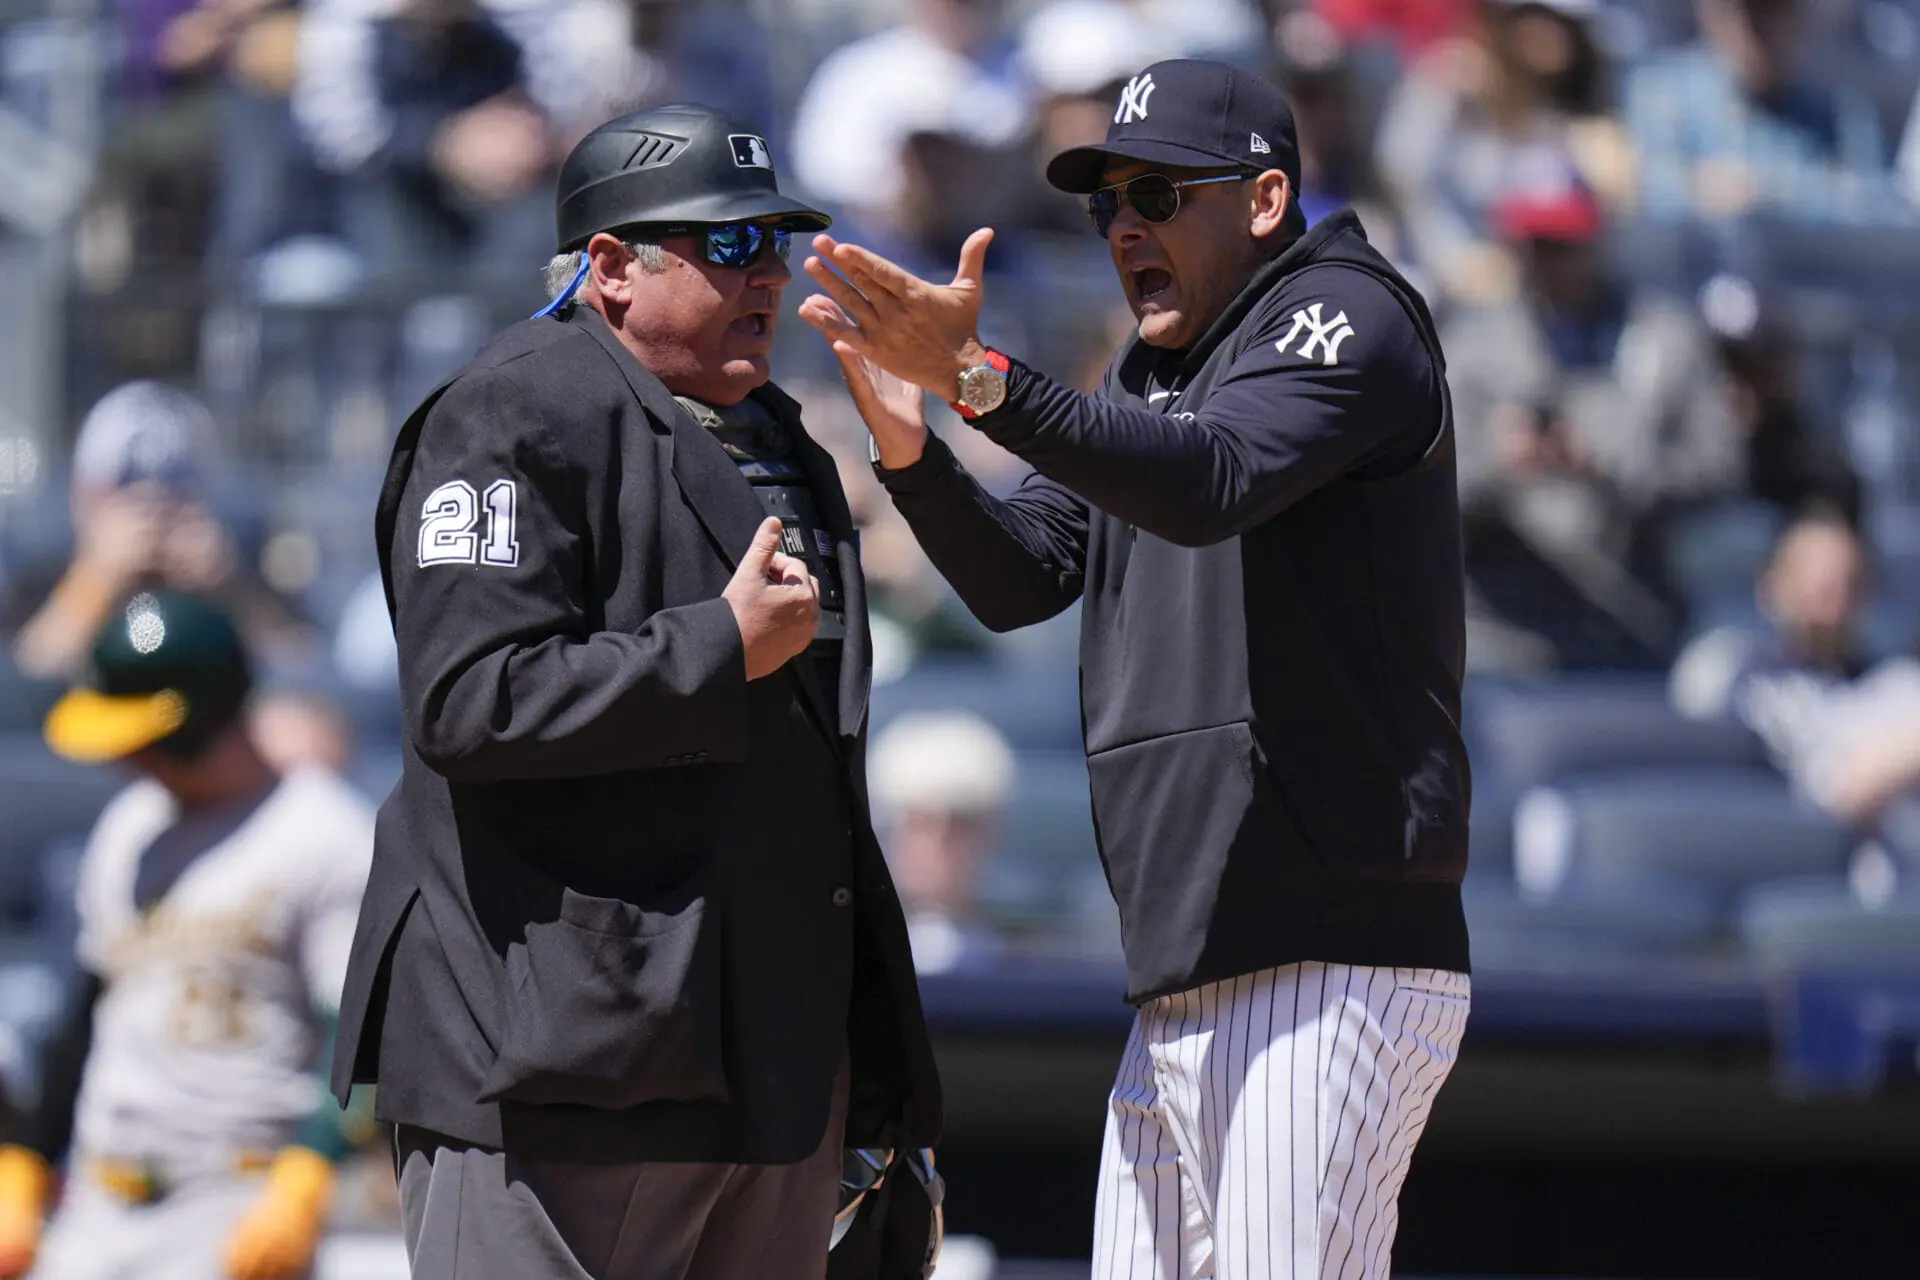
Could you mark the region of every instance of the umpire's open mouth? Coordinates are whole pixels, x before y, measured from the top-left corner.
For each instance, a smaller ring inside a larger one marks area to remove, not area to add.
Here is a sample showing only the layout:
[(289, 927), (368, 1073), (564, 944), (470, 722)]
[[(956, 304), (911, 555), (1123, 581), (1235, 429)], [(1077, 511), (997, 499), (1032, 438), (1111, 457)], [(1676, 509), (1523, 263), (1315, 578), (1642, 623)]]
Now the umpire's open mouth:
[(745, 336), (756, 337), (765, 337), (770, 334), (772, 326), (772, 318), (769, 313), (761, 311), (753, 311), (736, 318), (729, 327), (732, 332)]

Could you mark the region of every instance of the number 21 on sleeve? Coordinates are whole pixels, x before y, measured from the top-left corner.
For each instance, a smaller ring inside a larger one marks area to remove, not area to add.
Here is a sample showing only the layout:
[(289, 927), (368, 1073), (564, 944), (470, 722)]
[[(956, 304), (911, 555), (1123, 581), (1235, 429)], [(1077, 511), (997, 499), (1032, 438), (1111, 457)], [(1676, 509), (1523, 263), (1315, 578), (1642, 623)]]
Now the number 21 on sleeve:
[[(516, 527), (516, 489), (514, 480), (502, 479), (492, 482), (480, 496), (468, 482), (455, 479), (442, 484), (430, 492), (423, 505), (418, 547), (418, 566), (474, 564), (508, 567), (517, 566), (519, 551)], [(474, 529), (484, 516), (484, 540)]]

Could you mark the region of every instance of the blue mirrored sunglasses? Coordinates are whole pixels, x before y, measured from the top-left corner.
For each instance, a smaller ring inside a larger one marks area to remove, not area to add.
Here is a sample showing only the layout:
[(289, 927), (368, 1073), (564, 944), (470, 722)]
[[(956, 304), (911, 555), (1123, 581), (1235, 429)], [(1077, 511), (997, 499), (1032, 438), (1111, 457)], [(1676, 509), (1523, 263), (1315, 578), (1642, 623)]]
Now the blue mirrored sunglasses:
[[(782, 263), (789, 260), (793, 232), (786, 228), (773, 228), (758, 224), (739, 223), (710, 225), (677, 225), (645, 228), (652, 236), (698, 235), (704, 260), (717, 267), (740, 269), (751, 267), (761, 260), (769, 244)], [(576, 274), (566, 288), (532, 318), (540, 318), (553, 314), (570, 303), (589, 272), (589, 259), (581, 251)]]
[(770, 244), (774, 252), (783, 262), (789, 259), (793, 231), (783, 228), (774, 228), (752, 223), (659, 227), (658, 234), (665, 236), (694, 234), (700, 238), (702, 257), (712, 265), (728, 268), (747, 268), (759, 262)]

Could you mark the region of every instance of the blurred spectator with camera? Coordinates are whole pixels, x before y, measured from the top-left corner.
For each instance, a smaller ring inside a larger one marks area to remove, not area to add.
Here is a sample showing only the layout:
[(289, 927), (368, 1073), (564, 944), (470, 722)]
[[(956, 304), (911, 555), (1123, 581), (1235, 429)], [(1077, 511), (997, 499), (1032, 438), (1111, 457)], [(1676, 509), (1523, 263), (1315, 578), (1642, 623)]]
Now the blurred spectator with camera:
[(101, 399), (84, 420), (75, 443), (70, 500), (75, 542), (71, 560), (51, 592), (14, 637), (14, 660), (24, 674), (49, 681), (73, 676), (115, 601), (142, 584), (212, 595), (235, 613), (264, 657), (286, 659), (305, 651), (311, 640), (308, 628), (251, 571), (211, 503), (210, 482), (218, 447), (211, 414), (194, 396), (161, 383), (142, 380), (120, 385)]
[(1471, 36), (1439, 44), (1406, 71), (1379, 124), (1378, 161), (1382, 176), (1406, 224), (1409, 254), (1446, 299), (1474, 302), (1508, 298), (1518, 285), (1519, 265), (1493, 225), (1493, 209), (1530, 154), (1547, 147), (1567, 154), (1604, 205), (1623, 203), (1632, 178), (1626, 135), (1611, 115), (1610, 71), (1593, 30), (1594, 0), (1480, 0)]
[(1009, 745), (995, 728), (970, 712), (904, 712), (875, 736), (870, 767), (872, 795), (887, 857), (905, 909), (916, 969), (923, 974), (944, 972), (989, 961), (1000, 953), (1002, 941), (981, 915), (978, 882), (996, 846), (999, 825), (1013, 784), (1014, 760)]
[(1815, 82), (1801, 73), (1811, 10), (1808, 0), (1695, 0), (1701, 43), (1652, 57), (1634, 68), (1624, 83), (1624, 105), (1638, 156), (1639, 210), (1651, 218), (1719, 223), (1758, 211), (1808, 223), (1885, 222), (1909, 216), (1892, 183), (1891, 158), (1876, 109), (1868, 97), (1846, 84)]
[(1456, 419), (1469, 578), (1479, 599), (1480, 660), (1495, 666), (1664, 666), (1678, 633), (1656, 569), (1663, 520), (1691, 504), (1737, 490), (1744, 465), (1709, 332), (1692, 310), (1662, 296), (1633, 290), (1609, 269), (1602, 248), (1606, 219), (1596, 195), (1558, 157), (1542, 152), (1535, 172), (1498, 202), (1492, 224), (1521, 264), (1521, 297), (1460, 312), (1444, 333)]

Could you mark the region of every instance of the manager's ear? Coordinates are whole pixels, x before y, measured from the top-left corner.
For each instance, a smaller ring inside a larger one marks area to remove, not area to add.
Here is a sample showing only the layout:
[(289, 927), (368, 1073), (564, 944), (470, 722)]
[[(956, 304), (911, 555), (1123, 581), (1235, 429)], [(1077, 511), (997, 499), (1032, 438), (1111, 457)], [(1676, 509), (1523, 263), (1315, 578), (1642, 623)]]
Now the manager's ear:
[(1250, 198), (1250, 233), (1255, 237), (1263, 240), (1280, 233), (1292, 201), (1293, 195), (1290, 183), (1285, 173), (1275, 168), (1259, 173), (1253, 180)]

